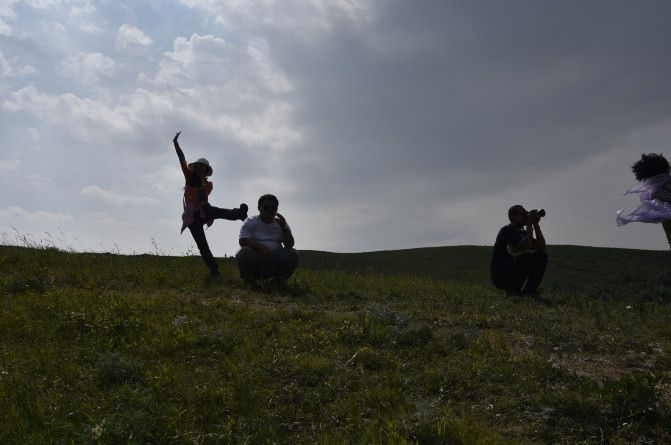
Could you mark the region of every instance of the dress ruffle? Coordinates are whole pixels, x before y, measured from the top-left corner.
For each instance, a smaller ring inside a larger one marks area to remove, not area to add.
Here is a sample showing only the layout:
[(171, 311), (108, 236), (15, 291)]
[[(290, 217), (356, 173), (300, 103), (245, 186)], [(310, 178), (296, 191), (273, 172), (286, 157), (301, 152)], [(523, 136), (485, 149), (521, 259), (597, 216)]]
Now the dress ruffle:
[(183, 201), (183, 206), (184, 210), (182, 214), (182, 221), (183, 223), (180, 232), (181, 233), (192, 223), (196, 220), (196, 215), (199, 215), (209, 228), (213, 223), (213, 219), (207, 219), (207, 214), (206, 210), (207, 202), (202, 202), (188, 203), (185, 201)]
[(618, 210), (616, 217), (616, 225), (621, 226), (633, 222), (659, 223), (665, 220), (671, 220), (671, 203), (652, 198), (653, 193), (665, 184), (671, 180), (671, 175), (667, 174), (660, 174), (647, 179), (626, 190), (624, 194), (638, 194), (642, 203), (633, 211), (625, 215), (623, 214), (624, 210)]

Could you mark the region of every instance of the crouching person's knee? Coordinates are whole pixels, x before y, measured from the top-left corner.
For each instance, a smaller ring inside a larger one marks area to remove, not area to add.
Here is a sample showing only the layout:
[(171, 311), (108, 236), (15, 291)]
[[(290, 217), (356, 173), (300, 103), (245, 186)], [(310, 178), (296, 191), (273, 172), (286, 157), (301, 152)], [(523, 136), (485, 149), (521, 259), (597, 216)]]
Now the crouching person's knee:
[(240, 263), (253, 262), (256, 260), (257, 254), (252, 247), (242, 247), (236, 254), (236, 262)]
[(288, 248), (284, 250), (286, 250), (287, 251), (287, 262), (295, 268), (298, 266), (299, 260), (299, 254), (297, 250), (293, 248)]
[(298, 251), (292, 248), (284, 248), (279, 251), (279, 275), (283, 278), (287, 278), (293, 274), (298, 265), (299, 261), (299, 255)]
[(257, 261), (258, 255), (254, 249), (247, 246), (248, 247), (243, 247), (237, 252), (236, 257), (236, 264), (240, 272), (241, 277), (246, 280), (253, 279), (254, 277), (254, 273), (255, 265)]
[(548, 256), (546, 252), (544, 251), (536, 251), (534, 254), (536, 261), (545, 262), (546, 264), (548, 260)]

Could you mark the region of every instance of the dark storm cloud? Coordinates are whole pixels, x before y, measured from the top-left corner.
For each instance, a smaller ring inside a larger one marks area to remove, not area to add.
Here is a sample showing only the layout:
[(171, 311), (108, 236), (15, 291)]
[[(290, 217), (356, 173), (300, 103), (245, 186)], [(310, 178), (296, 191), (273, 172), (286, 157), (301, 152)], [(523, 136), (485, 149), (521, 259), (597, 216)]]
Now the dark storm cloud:
[[(312, 147), (314, 156), (299, 164), (296, 176), (303, 178), (305, 184), (324, 184), (323, 192), (335, 199), (348, 199), (354, 190), (409, 186), (415, 182), (431, 184), (430, 191), (439, 194), (514, 185), (519, 172), (541, 173), (576, 163), (586, 157), (606, 150), (634, 129), (671, 116), (671, 90), (666, 87), (671, 74), (671, 60), (668, 56), (671, 28), (667, 27), (671, 6), (668, 2), (394, 2), (380, 3), (373, 25), (363, 28), (344, 21), (336, 23), (331, 32), (311, 40), (283, 31), (269, 39), (275, 59), (297, 86), (296, 121), (307, 130), (306, 147)], [(315, 187), (304, 187), (307, 201)], [(454, 181), (445, 180), (445, 175), (454, 175)]]

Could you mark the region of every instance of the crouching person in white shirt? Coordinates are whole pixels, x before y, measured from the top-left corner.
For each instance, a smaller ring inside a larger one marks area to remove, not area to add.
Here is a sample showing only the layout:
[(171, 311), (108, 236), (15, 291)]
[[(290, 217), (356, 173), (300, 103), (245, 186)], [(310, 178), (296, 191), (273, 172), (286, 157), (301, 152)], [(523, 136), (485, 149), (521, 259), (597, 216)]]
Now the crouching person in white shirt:
[(268, 194), (259, 197), (258, 204), (259, 215), (246, 219), (241, 228), (239, 242), (241, 248), (236, 255), (236, 263), (242, 279), (247, 283), (253, 283), (260, 279), (273, 279), (277, 285), (284, 285), (297, 267), (299, 258), (298, 252), (293, 248), (294, 240), (291, 230), (284, 217), (277, 212), (279, 201), (274, 195)]

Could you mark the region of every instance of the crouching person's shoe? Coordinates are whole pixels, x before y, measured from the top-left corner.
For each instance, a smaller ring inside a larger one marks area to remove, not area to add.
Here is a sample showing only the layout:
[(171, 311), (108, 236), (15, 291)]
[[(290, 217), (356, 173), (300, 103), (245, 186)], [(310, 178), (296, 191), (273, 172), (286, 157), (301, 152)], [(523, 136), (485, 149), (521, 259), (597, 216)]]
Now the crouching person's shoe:
[(535, 301), (542, 304), (548, 305), (552, 305), (552, 300), (546, 298), (542, 295), (543, 293), (541, 288), (534, 290), (529, 292), (525, 294), (532, 298)]

